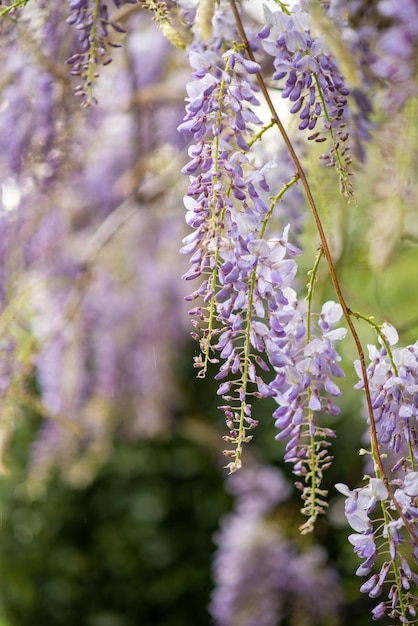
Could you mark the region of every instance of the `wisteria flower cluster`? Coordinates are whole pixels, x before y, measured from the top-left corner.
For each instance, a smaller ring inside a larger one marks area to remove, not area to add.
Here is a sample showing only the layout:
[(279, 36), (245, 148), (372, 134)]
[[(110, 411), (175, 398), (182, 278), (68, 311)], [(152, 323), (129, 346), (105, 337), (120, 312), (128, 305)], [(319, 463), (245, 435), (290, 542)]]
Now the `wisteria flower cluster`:
[[(410, 564), (412, 559), (416, 566), (418, 559), (416, 525), (418, 510), (415, 503), (418, 492), (418, 472), (410, 472), (403, 481), (399, 481), (399, 486), (394, 495), (398, 508), (394, 506), (393, 502), (389, 497), (388, 489), (381, 478), (371, 478), (365, 487), (350, 491), (346, 485), (338, 484), (337, 488), (346, 498), (345, 509), (347, 520), (355, 533), (349, 536), (349, 541), (354, 547), (354, 551), (363, 561), (356, 571), (358, 576), (370, 576), (359, 589), (374, 599), (382, 595), (384, 587), (388, 588), (386, 600), (381, 600), (372, 611), (373, 619), (379, 619), (388, 616), (405, 624), (415, 623), (416, 614), (416, 596), (414, 589), (418, 582), (418, 577)], [(410, 559), (404, 552), (406, 539), (401, 530), (406, 526), (411, 535), (412, 547)], [(378, 573), (371, 574), (379, 555), (384, 555), (385, 559)], [(398, 506), (403, 513), (399, 518)]]
[(302, 498), (305, 504), (302, 511), (309, 518), (301, 528), (303, 533), (311, 530), (318, 514), (324, 512), (327, 492), (321, 489), (323, 473), (331, 464), (330, 441), (335, 435), (334, 430), (322, 426), (318, 423), (321, 412), (336, 416), (341, 411), (332, 399), (342, 393), (333, 378), (345, 376), (338, 364), (341, 358), (333, 345), (335, 341), (343, 338), (347, 331), (343, 328), (332, 328), (342, 315), (341, 307), (330, 300), (323, 307), (317, 327), (310, 327), (302, 307), (294, 307), (293, 313), (278, 343), (282, 343), (281, 354), (276, 350), (275, 358), (281, 361), (275, 368), (277, 374), (270, 386), (277, 390), (275, 399), (279, 406), (274, 412), (275, 425), (280, 431), (275, 439), (288, 440), (283, 460), (292, 463), (294, 474), (304, 480), (295, 484), (302, 490)]
[(329, 136), (332, 141), (331, 151), (321, 157), (325, 165), (338, 169), (342, 192), (351, 195), (351, 188), (349, 167), (351, 160), (348, 141), (349, 135), (345, 127), (344, 116), (349, 93), (335, 59), (328, 49), (324, 37), (314, 37), (311, 33), (311, 22), (309, 14), (297, 4), (291, 11), (271, 11), (266, 5), (265, 9), (265, 25), (258, 35), (266, 52), (274, 57), (274, 72), (273, 79), (283, 85), (281, 97), (289, 99), (292, 104), (290, 112), (299, 116), (299, 131), (307, 129), (310, 133), (308, 139), (323, 143)]
[[(398, 341), (398, 334), (394, 327), (385, 323), (379, 331), (380, 347), (369, 345), (370, 364), (367, 369), (373, 414), (371, 450), (370, 476), (365, 487), (351, 491), (344, 485), (336, 486), (346, 497), (345, 509), (348, 522), (356, 534), (350, 535), (349, 540), (355, 551), (364, 561), (357, 570), (358, 576), (369, 576), (379, 554), (385, 553), (386, 557), (378, 573), (373, 573), (360, 589), (374, 599), (382, 595), (384, 584), (389, 585), (388, 599), (379, 602), (372, 611), (375, 619), (387, 615), (393, 619), (398, 618), (403, 623), (408, 623), (416, 617), (416, 596), (412, 590), (418, 581), (418, 577), (412, 568), (404, 548), (406, 541), (409, 546), (411, 560), (418, 565), (418, 474), (416, 467), (418, 456), (417, 423), (417, 394), (418, 354), (416, 345), (400, 348), (392, 348)], [(381, 463), (375, 461), (374, 447), (378, 447)], [(361, 376), (360, 363), (356, 362), (357, 373)], [(364, 381), (360, 380), (356, 388), (364, 388)]]
[[(108, 3), (103, 0), (96, 2), (92, 0), (69, 0), (70, 15), (67, 19), (67, 23), (77, 28), (80, 51), (73, 53), (66, 61), (71, 67), (71, 75), (81, 76), (83, 82), (76, 86), (75, 94), (83, 98), (83, 102), (86, 106), (90, 104), (93, 98), (92, 93), (92, 86), (94, 79), (98, 77), (98, 65), (106, 65), (111, 62), (111, 57), (108, 52), (109, 47), (120, 47), (120, 43), (110, 38), (109, 28), (118, 33), (126, 33), (123, 27), (117, 22), (109, 20), (109, 10)], [(115, 6), (119, 8), (124, 0), (113, 0)], [(135, 3), (137, 0), (125, 0), (126, 2)]]
[(290, 487), (279, 470), (272, 466), (248, 466), (228, 479), (227, 487), (235, 496), (234, 510), (221, 521), (221, 527), (214, 539), (217, 546), (213, 567), (216, 586), (209, 608), (216, 626), (274, 626), (285, 619), (307, 621), (312, 624), (321, 624), (325, 618), (328, 624), (338, 624), (341, 599), (341, 592), (336, 571), (326, 563), (325, 551), (313, 546), (302, 552), (298, 550), (297, 545), (285, 536), (286, 522), (274, 514), (275, 509), (280, 512), (280, 504), (287, 499)]
[[(398, 341), (398, 334), (393, 326), (384, 323), (379, 348), (369, 345), (369, 355), (370, 363), (368, 367), (369, 384), (373, 406), (377, 440), (379, 444), (388, 454), (385, 464), (396, 458), (395, 466), (397, 470), (410, 471), (414, 468), (418, 459), (417, 422), (418, 411), (416, 405), (418, 362), (418, 344), (411, 345), (404, 348), (392, 348)], [(360, 382), (356, 388), (364, 387), (364, 383)], [(357, 361), (356, 369), (359, 374), (359, 366)]]
[[(223, 363), (216, 378), (223, 381), (230, 374), (239, 379), (221, 382), (218, 393), (231, 403), (223, 406), (230, 431), (228, 441), (237, 445), (235, 451), (227, 452), (235, 458), (230, 464), (231, 471), (240, 466), (241, 444), (248, 439), (245, 429), (255, 426), (247, 396), (255, 394), (259, 396), (274, 394), (256, 371), (256, 364), (264, 371), (269, 367), (257, 353), (264, 351), (266, 326), (260, 321), (266, 316), (265, 300), (276, 308), (288, 302), (282, 291), (291, 285), (297, 267), (291, 257), (299, 252), (288, 242), (287, 228), (281, 237), (264, 238), (271, 210), (266, 198), (268, 188), (262, 170), (258, 173), (248, 159), (249, 142), (256, 132), (247, 126), (261, 123), (249, 105), (259, 105), (254, 93), (255, 87), (246, 77), (246, 70), (252, 75), (259, 69), (258, 65), (244, 57), (239, 50), (217, 55), (193, 51), (190, 58), (195, 70), (195, 81), (188, 86), (189, 99), (185, 120), (179, 127), (180, 132), (193, 134), (198, 143), (188, 149), (192, 159), (182, 170), (192, 178), (185, 202), (188, 210), (186, 221), (195, 231), (184, 240), (182, 252), (191, 255), (191, 267), (183, 279), (190, 280), (203, 276), (203, 281), (198, 289), (188, 297), (192, 301), (201, 296), (205, 304), (192, 309), (191, 314), (198, 318), (194, 323), (202, 354), (194, 360), (200, 376), (204, 376), (210, 362), (218, 362), (213, 352), (218, 351)], [(239, 74), (234, 67), (237, 63), (243, 68)], [(215, 321), (223, 326), (215, 327)]]
[(384, 83), (386, 88), (383, 97), (379, 99), (379, 106), (389, 115), (403, 107), (410, 97), (416, 96), (416, 86), (413, 78), (416, 74), (417, 26), (417, 7), (414, 0), (407, 0), (401, 5), (393, 0), (380, 0), (376, 2), (331, 0), (327, 5), (327, 9), (334, 24), (338, 25), (338, 31), (346, 45), (346, 49), (356, 63), (356, 71), (362, 76), (361, 85), (355, 90), (368, 98), (375, 99), (378, 85)]

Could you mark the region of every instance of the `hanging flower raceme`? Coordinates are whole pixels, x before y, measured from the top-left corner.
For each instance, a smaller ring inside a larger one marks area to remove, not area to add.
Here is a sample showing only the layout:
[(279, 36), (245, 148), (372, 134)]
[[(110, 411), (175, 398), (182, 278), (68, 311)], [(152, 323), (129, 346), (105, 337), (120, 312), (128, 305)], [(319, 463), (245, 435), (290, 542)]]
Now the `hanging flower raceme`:
[(287, 538), (286, 520), (291, 523), (279, 510), (276, 520), (275, 510), (289, 497), (290, 488), (280, 471), (273, 467), (265, 466), (250, 466), (229, 478), (227, 488), (236, 496), (233, 512), (221, 519), (221, 527), (214, 539), (217, 547), (213, 565), (213, 576), (215, 585), (209, 609), (216, 626), (275, 626), (285, 619), (295, 623), (326, 624), (337, 624), (341, 597), (336, 571), (326, 564), (326, 552), (320, 548), (312, 547), (300, 553), (295, 543)]
[[(339, 174), (341, 191), (350, 196), (352, 192), (348, 167), (352, 161), (349, 153), (348, 136), (344, 121), (344, 113), (349, 92), (340, 73), (335, 60), (328, 50), (323, 37), (313, 37), (310, 29), (311, 17), (297, 3), (290, 11), (272, 11), (265, 6), (265, 25), (258, 36), (266, 52), (274, 57), (275, 72), (272, 78), (284, 84), (281, 97), (289, 99), (292, 104), (290, 113), (300, 115), (299, 129), (311, 131), (308, 139), (323, 143), (329, 137), (333, 143), (329, 153), (320, 156), (325, 165), (336, 168)], [(322, 127), (317, 125), (319, 118), (323, 121)]]
[[(416, 599), (410, 587), (417, 584), (418, 577), (412, 570), (407, 557), (418, 563), (418, 474), (416, 467), (418, 456), (417, 424), (418, 360), (418, 345), (392, 349), (398, 340), (398, 334), (390, 324), (384, 324), (378, 329), (380, 347), (369, 345), (370, 364), (367, 369), (368, 381), (373, 412), (373, 425), (368, 415), (369, 428), (376, 434), (371, 437), (370, 462), (366, 469), (372, 475), (367, 485), (352, 491), (345, 485), (337, 484), (337, 489), (346, 496), (345, 511), (348, 522), (356, 533), (348, 537), (356, 553), (364, 560), (356, 572), (360, 576), (370, 576), (378, 555), (384, 555), (385, 559), (379, 573), (373, 573), (360, 589), (374, 599), (383, 593), (384, 586), (388, 587), (388, 599), (380, 602), (373, 610), (374, 620), (387, 616), (399, 619), (401, 623), (415, 623), (416, 613)], [(361, 380), (355, 387), (364, 388), (360, 364), (356, 362), (356, 370)], [(407, 535), (411, 547), (410, 551), (405, 548)]]
[[(67, 62), (71, 67), (70, 74), (82, 77), (82, 82), (75, 89), (75, 94), (83, 98), (83, 103), (86, 107), (94, 100), (92, 89), (93, 82), (98, 76), (98, 67), (112, 62), (108, 47), (119, 48), (121, 44), (110, 37), (110, 29), (117, 33), (126, 33), (119, 23), (109, 20), (109, 10), (108, 3), (104, 0), (68, 0), (70, 12), (67, 22), (78, 30), (79, 49), (68, 58)], [(123, 2), (136, 3), (137, 0), (113, 0), (114, 5), (119, 8)]]
[(320, 487), (324, 471), (330, 466), (332, 459), (329, 451), (330, 443), (329, 439), (335, 436), (334, 431), (318, 425), (318, 416), (325, 412), (333, 416), (339, 415), (340, 409), (331, 398), (341, 395), (340, 389), (332, 378), (345, 376), (338, 364), (341, 358), (334, 347), (335, 341), (346, 337), (346, 328), (333, 328), (342, 316), (342, 310), (340, 305), (330, 301), (324, 304), (317, 327), (310, 323), (307, 304), (298, 302), (295, 295), (289, 289), (286, 293), (289, 303), (283, 310), (279, 319), (274, 324), (267, 344), (270, 354), (270, 361), (274, 363), (277, 374), (270, 386), (276, 390), (275, 399), (279, 406), (274, 412), (275, 424), (280, 431), (275, 439), (287, 441), (284, 460), (293, 464), (293, 473), (304, 480), (295, 484), (301, 489), (304, 505), (302, 512), (309, 518), (301, 528), (302, 532), (310, 532), (318, 514), (324, 512), (326, 505), (325, 498), (328, 492)]
[(268, 188), (262, 168), (256, 169), (252, 164), (248, 154), (259, 120), (250, 107), (259, 104), (255, 94), (256, 87), (249, 77), (260, 69), (256, 63), (245, 58), (238, 47), (223, 54), (215, 50), (191, 51), (190, 58), (195, 80), (188, 87), (189, 102), (185, 119), (178, 129), (181, 133), (193, 135), (197, 142), (188, 149), (192, 160), (182, 169), (191, 179), (185, 203), (187, 210), (186, 221), (194, 230), (184, 241), (182, 252), (191, 255), (191, 266), (184, 279), (204, 278), (200, 287), (189, 296), (190, 301), (201, 297), (204, 303), (191, 310), (197, 332), (193, 335), (200, 342), (201, 354), (194, 360), (200, 377), (205, 376), (209, 362), (222, 362), (216, 380), (222, 380), (218, 392), (228, 403), (222, 405), (230, 432), (225, 439), (237, 447), (224, 453), (234, 458), (228, 465), (231, 472), (240, 467), (242, 443), (249, 440), (246, 431), (256, 425), (248, 398), (271, 396), (275, 393), (264, 381), (260, 372), (270, 368), (261, 356), (266, 350), (265, 338), (269, 332), (269, 310), (278, 310), (289, 303), (283, 291), (290, 286), (296, 273), (296, 264), (292, 257), (300, 252), (288, 242), (288, 228), (276, 237), (267, 237), (267, 226), (277, 199), (267, 199)]
[[(396, 348), (391, 350), (390, 346), (396, 344), (398, 340), (397, 332), (392, 326), (385, 324), (382, 329), (385, 340), (385, 346), (380, 340), (380, 348), (369, 346), (369, 353), (370, 363), (368, 367), (368, 377), (373, 406), (377, 437), (380, 447), (388, 456), (389, 461), (396, 455), (396, 465), (404, 471), (410, 471), (415, 465), (418, 460), (417, 420), (418, 412), (417, 404), (418, 380), (418, 343), (404, 348)], [(357, 361), (356, 370), (360, 377), (360, 367)], [(359, 382), (355, 387), (363, 388), (363, 383)]]
[[(355, 533), (348, 536), (355, 552), (363, 561), (355, 573), (360, 576), (369, 576), (366, 582), (360, 587), (360, 591), (368, 594), (372, 598), (378, 598), (387, 587), (387, 600), (380, 601), (374, 608), (372, 612), (373, 619), (378, 619), (388, 616), (405, 624), (416, 623), (416, 598), (412, 589), (418, 582), (418, 577), (412, 569), (405, 555), (405, 538), (402, 532), (404, 525), (403, 519), (398, 516), (398, 512), (390, 498), (388, 490), (381, 478), (371, 478), (365, 487), (351, 491), (346, 485), (337, 484), (336, 488), (346, 497), (345, 512), (348, 521)], [(412, 527), (418, 516), (418, 508), (413, 505), (418, 493), (418, 472), (410, 472), (402, 483), (403, 488), (395, 491), (396, 500), (407, 515), (413, 513), (414, 521), (410, 519)], [(417, 562), (418, 554), (416, 539), (412, 539), (411, 559)], [(371, 573), (379, 555), (386, 559), (381, 563), (379, 573)]]

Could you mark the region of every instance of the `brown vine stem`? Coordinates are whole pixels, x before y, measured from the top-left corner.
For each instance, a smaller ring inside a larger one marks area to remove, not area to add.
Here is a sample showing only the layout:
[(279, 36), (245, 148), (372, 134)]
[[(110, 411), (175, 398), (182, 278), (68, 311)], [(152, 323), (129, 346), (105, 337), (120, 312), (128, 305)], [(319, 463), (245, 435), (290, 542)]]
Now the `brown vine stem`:
[[(406, 528), (412, 537), (418, 538), (417, 534), (404, 514), (395, 497), (382, 462), (379, 447), (370, 391), (368, 382), (364, 351), (359, 337), (351, 317), (351, 312), (346, 302), (339, 282), (329, 246), (312, 192), (304, 170), (287, 133), (278, 115), (269, 93), (261, 72), (257, 72), (256, 77), (258, 84), (274, 121), (278, 128), (288, 151), (291, 157), (304, 189), (317, 230), (320, 238), (322, 250), (327, 262), (332, 283), (339, 302), (343, 310), (343, 314), (355, 343), (360, 362), (370, 424), (370, 433), (373, 457), (377, 467), (376, 473), (383, 481), (393, 504), (399, 516), (403, 521)], [(239, 34), (245, 47), (250, 60), (256, 61), (245, 31), (237, 5), (236, 0), (229, 0)]]

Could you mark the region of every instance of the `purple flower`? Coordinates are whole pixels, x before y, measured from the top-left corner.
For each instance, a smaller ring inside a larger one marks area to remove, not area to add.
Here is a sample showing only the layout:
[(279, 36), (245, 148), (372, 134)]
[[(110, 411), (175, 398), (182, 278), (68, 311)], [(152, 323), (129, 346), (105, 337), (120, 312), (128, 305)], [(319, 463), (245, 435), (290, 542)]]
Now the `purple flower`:
[[(360, 576), (370, 576), (377, 557), (380, 552), (391, 558), (383, 563), (379, 573), (374, 573), (360, 586), (360, 591), (367, 594), (372, 598), (378, 598), (383, 591), (385, 583), (391, 580), (396, 580), (389, 590), (387, 602), (380, 602), (372, 612), (374, 620), (383, 617), (390, 608), (389, 615), (393, 618), (398, 618), (404, 623), (406, 611), (412, 609), (415, 601), (410, 592), (410, 582), (413, 577), (411, 569), (405, 557), (399, 553), (399, 546), (405, 541), (398, 530), (404, 526), (403, 518), (392, 517), (395, 508), (389, 498), (389, 491), (381, 479), (371, 478), (365, 487), (351, 491), (346, 485), (337, 484), (336, 488), (346, 497), (345, 506), (345, 512), (349, 524), (357, 532), (347, 537), (354, 547), (354, 551), (364, 560), (355, 573)], [(398, 489), (395, 493), (396, 499), (406, 514), (410, 513), (411, 498), (406, 495), (404, 491)], [(417, 479), (416, 472), (411, 472), (406, 487), (415, 492)], [(370, 515), (377, 505), (383, 512), (383, 520), (380, 514)]]
[[(370, 101), (375, 96), (377, 86), (384, 93), (384, 97), (380, 99), (379, 104), (389, 114), (402, 108), (409, 96), (415, 94), (414, 80), (410, 80), (416, 71), (417, 27), (418, 10), (414, 0), (407, 0), (400, 5), (396, 0), (383, 0), (373, 3), (362, 0), (351, 0), (347, 2), (332, 0), (329, 15), (338, 25), (341, 31), (341, 36), (347, 43), (361, 74), (361, 98)], [(356, 115), (356, 122), (360, 120)]]
[[(341, 358), (333, 347), (333, 341), (344, 338), (346, 330), (332, 328), (342, 315), (341, 307), (335, 303), (328, 302), (323, 306), (318, 325), (309, 329), (310, 340), (307, 339), (307, 305), (297, 302), (296, 294), (289, 289), (285, 291), (288, 302), (274, 319), (271, 325), (272, 329), (265, 342), (270, 361), (275, 365), (276, 377), (270, 385), (276, 392), (275, 399), (279, 406), (274, 412), (275, 424), (280, 431), (275, 439), (287, 441), (284, 460), (293, 464), (295, 474), (305, 480), (306, 484), (299, 483), (305, 503), (303, 510), (310, 520), (309, 528), (316, 516), (326, 505), (320, 486), (323, 471), (328, 468), (332, 460), (328, 449), (330, 444), (328, 440), (334, 436), (333, 431), (319, 426), (317, 416), (322, 410), (336, 416), (340, 410), (331, 398), (340, 395), (339, 387), (331, 378), (343, 376), (343, 372), (337, 364)], [(315, 513), (310, 507), (317, 494), (319, 507)], [(312, 488), (312, 476), (314, 476), (318, 494)], [(312, 454), (311, 442), (315, 440), (315, 450)]]
[(236, 508), (239, 514), (247, 516), (259, 516), (269, 512), (273, 508), (287, 499), (290, 495), (290, 486), (280, 471), (274, 467), (258, 465), (250, 465), (239, 472), (235, 473), (228, 478), (227, 485), (227, 489), (236, 497)]
[[(76, 95), (83, 98), (83, 103), (86, 107), (95, 100), (92, 94), (92, 83), (98, 76), (98, 66), (107, 64), (112, 61), (108, 51), (109, 46), (115, 48), (122, 45), (110, 38), (109, 29), (117, 33), (125, 33), (124, 29), (119, 24), (109, 20), (109, 8), (107, 0), (68, 0), (70, 14), (66, 21), (75, 28), (78, 34), (78, 49), (67, 60), (67, 64), (71, 67), (70, 74), (81, 77), (83, 82), (78, 85), (74, 91)], [(116, 7), (121, 5), (121, 0), (113, 0)]]
[(380, 1), (378, 8), (381, 14), (391, 18), (391, 25), (378, 37), (377, 52), (377, 58), (372, 67), (377, 74), (395, 84), (404, 85), (413, 74), (416, 63), (415, 61), (416, 55), (418, 31), (417, 27), (418, 11), (416, 4), (413, 0), (405, 0), (400, 11), (392, 0)]
[(369, 518), (370, 513), (374, 508), (377, 501), (385, 500), (388, 496), (388, 492), (382, 480), (374, 478), (372, 478), (367, 486), (363, 488), (350, 491), (346, 485), (341, 484), (337, 484), (336, 487), (341, 493), (347, 497), (345, 504), (345, 510), (348, 522), (352, 528), (358, 532), (368, 532), (371, 528), (371, 522)]
[[(410, 457), (410, 464), (414, 466), (414, 459), (418, 457), (418, 443), (412, 435), (417, 419), (416, 395), (418, 388), (417, 384), (418, 376), (418, 344), (411, 345), (404, 348), (394, 348), (389, 357), (387, 350), (392, 345), (396, 345), (398, 338), (396, 330), (391, 325), (383, 325), (382, 332), (387, 341), (387, 345), (380, 348), (369, 346), (369, 353), (370, 363), (367, 370), (377, 436), (382, 449), (388, 454), (388, 459)], [(361, 376), (359, 364), (355, 362), (356, 372)], [(363, 388), (363, 383), (361, 379), (355, 388)]]
[[(222, 406), (230, 433), (225, 440), (236, 445), (235, 449), (224, 453), (234, 458), (228, 465), (231, 471), (239, 467), (242, 442), (250, 440), (245, 431), (257, 425), (251, 416), (250, 396), (265, 397), (275, 394), (257, 370), (269, 371), (269, 365), (262, 358), (268, 340), (270, 311), (277, 315), (288, 302), (285, 292), (293, 282), (296, 272), (294, 257), (300, 252), (288, 241), (288, 227), (281, 233), (269, 233), (268, 226), (274, 205), (267, 197), (269, 189), (262, 170), (255, 168), (247, 155), (254, 133), (254, 125), (260, 122), (251, 108), (259, 104), (254, 94), (256, 87), (251, 78), (256, 67), (248, 63), (239, 51), (231, 50), (222, 55), (213, 51), (191, 50), (190, 58), (196, 80), (188, 86), (189, 102), (184, 120), (178, 129), (182, 133), (193, 135), (197, 143), (189, 148), (190, 161), (182, 171), (190, 176), (188, 195), (185, 199), (186, 221), (195, 230), (183, 240), (182, 252), (191, 255), (189, 271), (183, 276), (185, 280), (201, 279), (201, 285), (187, 299), (203, 298), (204, 306), (192, 309), (191, 313), (200, 317), (194, 322), (202, 353), (194, 362), (203, 377), (210, 362), (222, 362), (216, 378), (222, 381), (218, 393), (228, 402)], [(231, 375), (234, 379), (227, 383), (224, 379)], [(219, 328), (213, 327), (215, 318)]]
[[(172, 183), (172, 172), (180, 168), (175, 151), (168, 145), (161, 146), (156, 127), (163, 136), (178, 136), (172, 116), (162, 119), (162, 106), (145, 107), (138, 126), (138, 118), (131, 104), (139, 94), (130, 64), (119, 59), (110, 70), (113, 80), (99, 84), (109, 105), (81, 111), (76, 100), (68, 96), (66, 80), (58, 80), (72, 40), (71, 30), (62, 15), (66, 4), (55, 0), (35, 7), (16, 27), (23, 43), (25, 29), (30, 30), (31, 46), (39, 45), (39, 52), (27, 63), (27, 50), (11, 40), (1, 53), (6, 80), (2, 90), (4, 98), (0, 119), (2, 156), (0, 165), (2, 201), (0, 261), (2, 314), (13, 320), (4, 324), (4, 335), (17, 338), (16, 343), (4, 344), (0, 376), (3, 403), (20, 408), (20, 402), (31, 401), (45, 420), (31, 447), (30, 479), (41, 482), (55, 466), (65, 480), (79, 484), (89, 481), (109, 452), (119, 418), (123, 415), (123, 437), (151, 438), (168, 432), (180, 398), (174, 363), (187, 336), (184, 327), (184, 287), (174, 279), (185, 270), (183, 258), (178, 255), (177, 242), (185, 233), (179, 215), (167, 208), (179, 204)], [(168, 72), (165, 46), (152, 49), (160, 65), (157, 82)], [(32, 371), (37, 380), (37, 395), (28, 399), (22, 385)], [(145, 23), (135, 17), (131, 25), (132, 38), (141, 37)], [(136, 165), (142, 158), (148, 162), (146, 178), (136, 176)], [(143, 54), (130, 48), (132, 66), (143, 65)], [(158, 167), (147, 157), (158, 148)], [(182, 69), (169, 76), (182, 85)]]
[[(264, 28), (259, 34), (264, 50), (274, 57), (275, 72), (272, 78), (283, 83), (282, 97), (290, 100), (293, 104), (290, 109), (291, 113), (300, 115), (299, 130), (307, 130), (311, 133), (307, 138), (319, 142), (325, 141), (324, 133), (332, 139), (332, 147), (329, 153), (322, 155), (321, 159), (324, 164), (335, 167), (339, 173), (342, 192), (350, 196), (352, 192), (348, 168), (352, 159), (349, 155), (348, 134), (345, 128), (344, 118), (349, 92), (340, 73), (336, 61), (327, 48), (324, 37), (314, 37), (310, 30), (310, 16), (296, 4), (289, 13), (278, 11), (272, 12), (268, 7), (264, 8), (266, 22), (270, 28)], [(317, 129), (317, 121), (323, 119), (322, 128)]]
[[(285, 538), (282, 527), (272, 515), (272, 509), (288, 497), (289, 488), (279, 470), (271, 467), (248, 467), (228, 478), (229, 489), (236, 495), (236, 502), (232, 513), (222, 519), (220, 529), (215, 537), (217, 548), (213, 564), (213, 576), (215, 585), (209, 609), (216, 626), (275, 626), (285, 618), (303, 620), (319, 624), (324, 620), (333, 620), (338, 614), (341, 598), (336, 572), (325, 564), (326, 554), (322, 549), (314, 547), (300, 553), (294, 543)], [(255, 507), (251, 503), (255, 496), (256, 500)]]

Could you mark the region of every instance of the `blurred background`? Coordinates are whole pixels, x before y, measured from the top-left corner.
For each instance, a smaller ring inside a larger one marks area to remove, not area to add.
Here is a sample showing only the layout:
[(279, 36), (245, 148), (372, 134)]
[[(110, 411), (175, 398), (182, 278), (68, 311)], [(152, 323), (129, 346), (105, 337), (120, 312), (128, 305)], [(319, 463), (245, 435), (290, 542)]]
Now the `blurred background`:
[[(2, 17), (0, 34), (8, 44), (1, 47), (0, 162), (0, 386), (2, 406), (0, 421), (0, 626), (296, 626), (369, 625), (371, 601), (359, 593), (358, 561), (346, 539), (349, 532), (343, 513), (343, 500), (333, 486), (338, 481), (355, 487), (363, 476), (362, 458), (357, 455), (365, 429), (361, 394), (355, 390), (354, 348), (348, 339), (341, 348), (345, 370), (340, 416), (329, 424), (339, 432), (331, 450), (336, 460), (324, 479), (330, 495), (329, 514), (319, 521), (314, 536), (299, 537), (299, 500), (287, 467), (282, 466), (283, 446), (274, 439), (273, 402), (254, 405), (260, 425), (244, 456), (245, 470), (228, 479), (222, 454), (224, 426), (213, 379), (196, 380), (192, 362), (198, 348), (190, 338), (190, 323), (184, 298), (189, 289), (181, 280), (188, 261), (177, 252), (187, 231), (182, 200), (188, 179), (178, 173), (187, 160), (186, 140), (175, 131), (184, 116), (185, 87), (191, 73), (183, 52), (172, 47), (144, 9), (131, 3), (110, 9), (129, 34), (113, 34), (124, 46), (112, 52), (112, 63), (101, 69), (94, 92), (99, 104), (83, 109), (74, 91), (80, 77), (70, 75), (67, 60), (77, 44), (76, 33), (68, 28), (66, 2), (30, 2), (22, 14)], [(348, 205), (339, 194), (334, 172), (316, 165), (318, 154), (299, 143), (333, 250), (344, 291), (352, 309), (397, 326), (403, 343), (414, 342), (417, 333), (416, 284), (418, 221), (416, 213), (416, 96), (405, 90), (405, 106), (400, 107), (376, 92), (366, 143), (368, 156), (357, 162), (355, 175), (356, 201)], [(293, 208), (301, 224), (297, 239), (304, 251), (300, 264), (300, 284), (303, 289), (319, 243), (301, 195)], [(324, 265), (315, 291), (319, 303), (334, 297)], [(366, 15), (368, 28), (391, 29), (394, 21), (378, 22), (376, 9)], [(358, 327), (364, 344), (375, 342), (370, 329)], [(279, 154), (282, 149), (279, 138), (269, 148)]]

